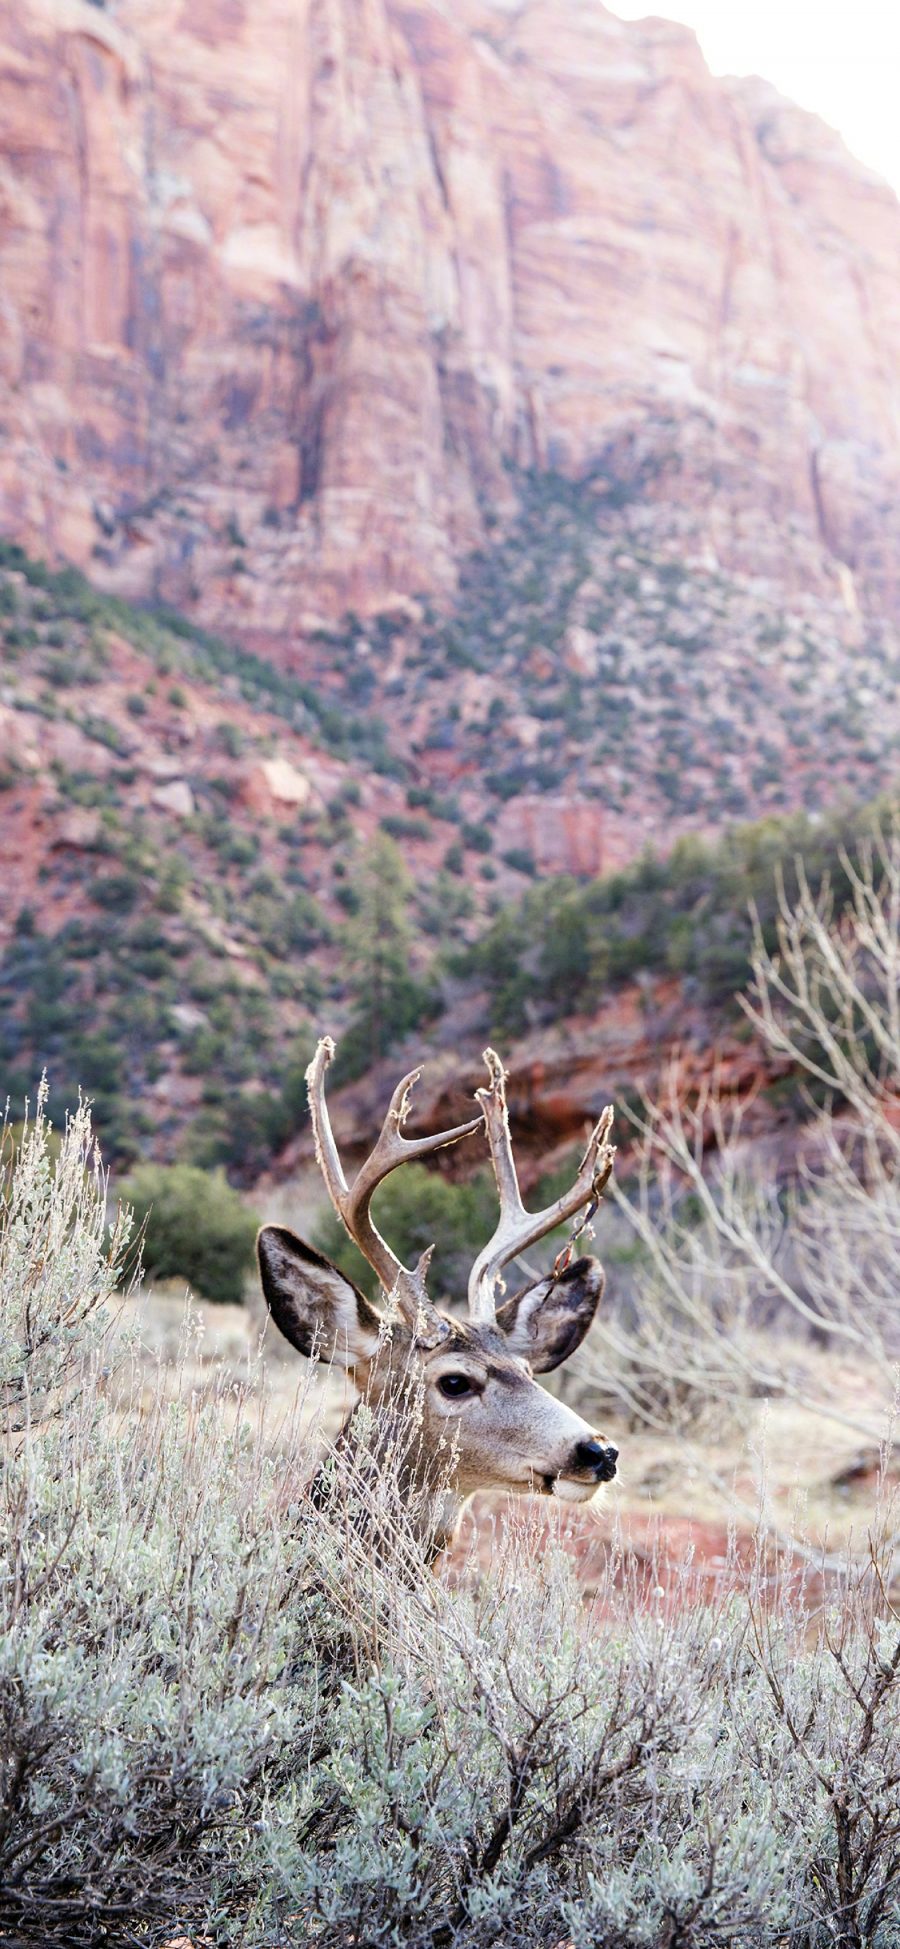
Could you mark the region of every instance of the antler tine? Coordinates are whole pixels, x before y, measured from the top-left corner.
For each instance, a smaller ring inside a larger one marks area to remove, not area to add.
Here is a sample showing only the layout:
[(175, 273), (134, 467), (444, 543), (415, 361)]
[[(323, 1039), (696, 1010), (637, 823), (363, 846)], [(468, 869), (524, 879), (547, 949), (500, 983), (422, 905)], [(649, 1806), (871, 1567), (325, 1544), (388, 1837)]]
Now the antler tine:
[(324, 1081), (325, 1072), (335, 1053), (335, 1045), (332, 1037), (326, 1036), (319, 1040), (312, 1060), (307, 1068), (305, 1077), (317, 1160), (333, 1204), (339, 1216), (343, 1216), (343, 1202), (349, 1192), (335, 1141), (325, 1099)]
[(325, 1098), (325, 1072), (336, 1050), (331, 1037), (321, 1039), (306, 1074), (316, 1154), (331, 1200), (348, 1233), (377, 1274), (386, 1293), (396, 1296), (404, 1315), (413, 1320), (426, 1303), (425, 1280), (432, 1249), (423, 1254), (414, 1269), (405, 1268), (375, 1227), (370, 1214), (371, 1199), (379, 1184), (397, 1167), (458, 1141), (480, 1128), (480, 1117), (449, 1130), (407, 1140), (401, 1131), (409, 1111), (411, 1090), (422, 1071), (415, 1068), (399, 1082), (394, 1091), (379, 1137), (349, 1187), (338, 1154)]
[(471, 1318), (485, 1324), (496, 1318), (496, 1283), (504, 1267), (598, 1195), (610, 1178), (616, 1151), (608, 1142), (614, 1114), (611, 1105), (605, 1109), (591, 1135), (578, 1175), (571, 1189), (539, 1213), (527, 1213), (521, 1199), (510, 1135), (503, 1066), (495, 1052), (487, 1048), (483, 1054), (490, 1078), (489, 1087), (478, 1090), (500, 1201), (500, 1216), (495, 1233), (474, 1262), (469, 1279), (468, 1301)]

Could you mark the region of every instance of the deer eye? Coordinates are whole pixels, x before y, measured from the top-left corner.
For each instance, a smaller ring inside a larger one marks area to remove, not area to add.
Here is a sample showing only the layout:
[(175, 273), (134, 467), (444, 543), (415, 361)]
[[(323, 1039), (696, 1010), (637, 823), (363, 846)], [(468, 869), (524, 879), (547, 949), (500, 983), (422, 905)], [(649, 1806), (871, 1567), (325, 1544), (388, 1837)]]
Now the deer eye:
[(477, 1385), (468, 1375), (461, 1373), (447, 1373), (440, 1377), (437, 1384), (439, 1391), (447, 1398), (458, 1399), (466, 1395), (479, 1392)]

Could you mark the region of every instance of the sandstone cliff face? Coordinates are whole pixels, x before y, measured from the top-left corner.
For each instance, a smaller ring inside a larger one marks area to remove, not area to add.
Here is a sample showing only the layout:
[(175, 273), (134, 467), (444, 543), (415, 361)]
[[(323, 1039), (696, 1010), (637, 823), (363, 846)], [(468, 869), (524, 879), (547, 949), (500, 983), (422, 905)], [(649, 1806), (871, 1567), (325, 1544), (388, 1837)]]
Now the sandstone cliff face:
[(457, 560), (512, 503), (505, 461), (577, 474), (600, 462), (687, 507), (710, 561), (796, 587), (843, 588), (848, 604), (900, 610), (895, 534), (900, 496), (900, 208), (892, 193), (848, 156), (837, 137), (759, 84), (713, 81), (689, 32), (654, 19), (624, 26), (596, 0), (534, 0), (515, 9), (484, 0), (213, 0), (0, 0), (0, 527), (78, 562), (109, 588), (168, 599), (295, 660), (315, 614), (374, 609), (399, 592), (452, 590)]

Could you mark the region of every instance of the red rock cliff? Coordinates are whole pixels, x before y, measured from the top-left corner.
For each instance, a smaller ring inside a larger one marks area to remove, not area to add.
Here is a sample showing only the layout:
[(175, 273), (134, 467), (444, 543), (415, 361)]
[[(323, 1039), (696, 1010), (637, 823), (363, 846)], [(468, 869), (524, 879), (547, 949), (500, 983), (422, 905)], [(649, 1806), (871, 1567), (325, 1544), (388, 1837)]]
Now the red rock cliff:
[(257, 640), (298, 638), (314, 612), (375, 607), (395, 591), (450, 590), (459, 554), (481, 538), (484, 510), (510, 504), (505, 460), (577, 473), (602, 459), (682, 501), (714, 558), (795, 587), (842, 575), (850, 600), (900, 612), (896, 531), (900, 496), (900, 208), (892, 192), (851, 159), (836, 136), (760, 84), (712, 80), (690, 33), (657, 19), (624, 26), (594, 0), (533, 0), (516, 8), (483, 0), (117, 0), (0, 0), (0, 528), (76, 561), (108, 587), (167, 598)]

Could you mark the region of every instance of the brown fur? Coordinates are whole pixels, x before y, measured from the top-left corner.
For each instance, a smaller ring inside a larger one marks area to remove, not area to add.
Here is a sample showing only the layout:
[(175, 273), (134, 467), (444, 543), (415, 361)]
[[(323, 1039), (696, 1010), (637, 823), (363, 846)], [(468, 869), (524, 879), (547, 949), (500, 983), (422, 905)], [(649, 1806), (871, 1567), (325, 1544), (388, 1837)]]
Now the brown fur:
[[(539, 1386), (533, 1375), (559, 1365), (582, 1342), (603, 1291), (603, 1273), (596, 1259), (582, 1258), (558, 1277), (543, 1279), (507, 1300), (498, 1310), (496, 1324), (478, 1324), (430, 1309), (416, 1331), (398, 1317), (386, 1324), (356, 1287), (329, 1262), (284, 1228), (268, 1226), (260, 1232), (258, 1246), (263, 1289), (274, 1321), (292, 1344), (307, 1356), (316, 1352), (351, 1372), (362, 1397), (375, 1412), (375, 1436), (368, 1452), (376, 1469), (381, 1455), (390, 1452), (402, 1495), (416, 1508), (421, 1542), (430, 1555), (448, 1541), (464, 1501), (479, 1488), (556, 1495), (563, 1501), (586, 1500), (615, 1473), (616, 1452), (585, 1421)], [(340, 1433), (337, 1448), (357, 1452), (358, 1409), (353, 1410)], [(467, 1381), (469, 1392), (449, 1397), (440, 1385), (450, 1377)], [(319, 1477), (312, 1492), (322, 1498), (326, 1477)]]

